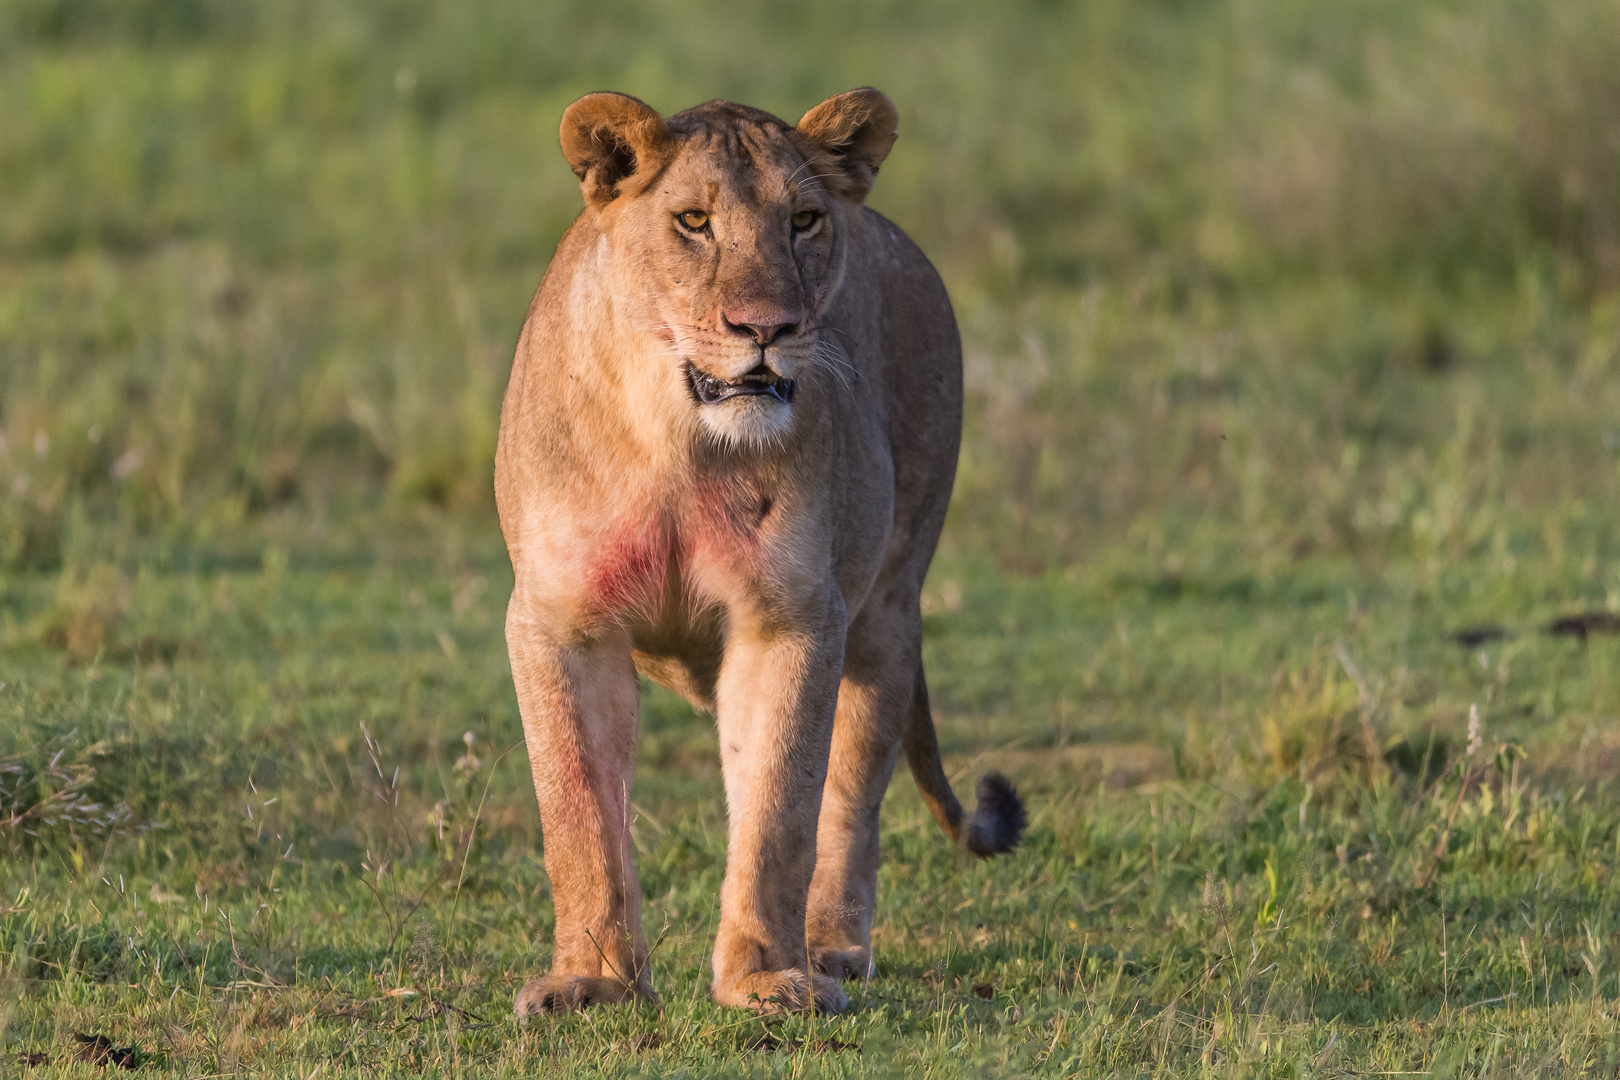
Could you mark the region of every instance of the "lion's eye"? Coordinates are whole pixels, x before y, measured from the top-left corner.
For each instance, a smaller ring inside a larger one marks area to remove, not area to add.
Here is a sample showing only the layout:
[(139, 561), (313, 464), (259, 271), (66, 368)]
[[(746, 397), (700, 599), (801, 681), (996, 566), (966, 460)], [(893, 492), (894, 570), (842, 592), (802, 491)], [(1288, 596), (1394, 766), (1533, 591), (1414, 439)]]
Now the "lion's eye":
[(814, 225), (821, 215), (817, 210), (805, 210), (792, 215), (791, 221), (793, 228), (797, 231), (806, 231)]
[(707, 225), (710, 217), (704, 210), (690, 209), (679, 213), (678, 220), (687, 228), (694, 231), (703, 230)]

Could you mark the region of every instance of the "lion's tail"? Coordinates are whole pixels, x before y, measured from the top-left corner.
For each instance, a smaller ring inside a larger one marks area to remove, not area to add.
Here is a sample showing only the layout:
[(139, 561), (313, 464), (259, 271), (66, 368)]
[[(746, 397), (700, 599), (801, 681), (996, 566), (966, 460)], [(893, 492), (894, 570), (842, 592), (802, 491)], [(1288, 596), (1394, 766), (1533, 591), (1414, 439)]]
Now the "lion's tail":
[(985, 774), (977, 784), (977, 806), (964, 825), (964, 810), (953, 792), (942, 765), (923, 672), (919, 666), (916, 687), (903, 738), (909, 767), (923, 798), (937, 822), (953, 842), (982, 858), (1010, 851), (1019, 842), (1027, 822), (1026, 811), (1013, 785), (997, 771)]

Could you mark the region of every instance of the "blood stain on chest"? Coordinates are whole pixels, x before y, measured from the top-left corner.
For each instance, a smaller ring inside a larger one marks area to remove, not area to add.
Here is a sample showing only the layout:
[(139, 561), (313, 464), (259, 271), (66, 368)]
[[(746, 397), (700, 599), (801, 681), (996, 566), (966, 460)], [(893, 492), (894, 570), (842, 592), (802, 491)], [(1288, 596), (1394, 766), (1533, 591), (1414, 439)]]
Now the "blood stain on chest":
[(651, 613), (667, 590), (672, 570), (678, 569), (679, 555), (674, 531), (662, 522), (650, 522), (645, 525), (632, 528), (619, 538), (609, 542), (591, 560), (585, 573), (590, 585), (592, 608), (604, 614), (620, 614), (638, 610)]
[(664, 602), (692, 584), (682, 578), (700, 559), (714, 559), (740, 572), (751, 559), (757, 544), (756, 529), (773, 504), (771, 499), (749, 490), (719, 486), (701, 491), (682, 503), (678, 513), (661, 512), (627, 525), (588, 559), (586, 572), (593, 609), (605, 615), (636, 613), (656, 617)]

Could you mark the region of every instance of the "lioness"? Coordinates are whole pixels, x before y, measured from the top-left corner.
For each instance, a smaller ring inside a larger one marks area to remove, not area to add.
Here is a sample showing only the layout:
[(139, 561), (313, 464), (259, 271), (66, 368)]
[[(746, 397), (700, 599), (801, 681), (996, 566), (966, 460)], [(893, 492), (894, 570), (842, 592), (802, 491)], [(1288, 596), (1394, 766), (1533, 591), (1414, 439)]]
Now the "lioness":
[(561, 121), (561, 148), (582, 186), (586, 206), (561, 241), (526, 318), (504, 402), (495, 477), (501, 523), (516, 577), (505, 626), (556, 902), (553, 971), (526, 984), (515, 1000), (518, 1015), (566, 1011), (589, 1003), (653, 997), (628, 825), (638, 719), (637, 670), (717, 716), (730, 831), (711, 993), (718, 1003), (759, 1008), (844, 1008), (839, 978), (867, 973), (879, 851), (878, 813), (900, 744), (931, 812), (953, 839), (981, 856), (1011, 849), (1026, 820), (1016, 792), (997, 775), (980, 781), (978, 810), (967, 822), (941, 768), (921, 664), (920, 589), (946, 513), (961, 433), (960, 341), (946, 292), (928, 261), (898, 228), (861, 204), (896, 136), (897, 110), (881, 92), (864, 88), (829, 98), (792, 126), (756, 109), (716, 100), (665, 119), (635, 97), (595, 92), (571, 104)]

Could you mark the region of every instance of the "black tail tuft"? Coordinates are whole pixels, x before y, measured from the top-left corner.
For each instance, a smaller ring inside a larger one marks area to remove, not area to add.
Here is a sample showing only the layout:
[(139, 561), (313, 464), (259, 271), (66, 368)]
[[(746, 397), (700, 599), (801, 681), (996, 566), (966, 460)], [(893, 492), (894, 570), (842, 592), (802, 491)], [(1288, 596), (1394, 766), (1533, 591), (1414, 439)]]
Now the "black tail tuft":
[(1020, 798), (1010, 781), (997, 772), (989, 772), (979, 780), (977, 788), (977, 804), (968, 825), (966, 847), (971, 853), (985, 858), (1010, 851), (1018, 844), (1027, 823), (1026, 811)]

